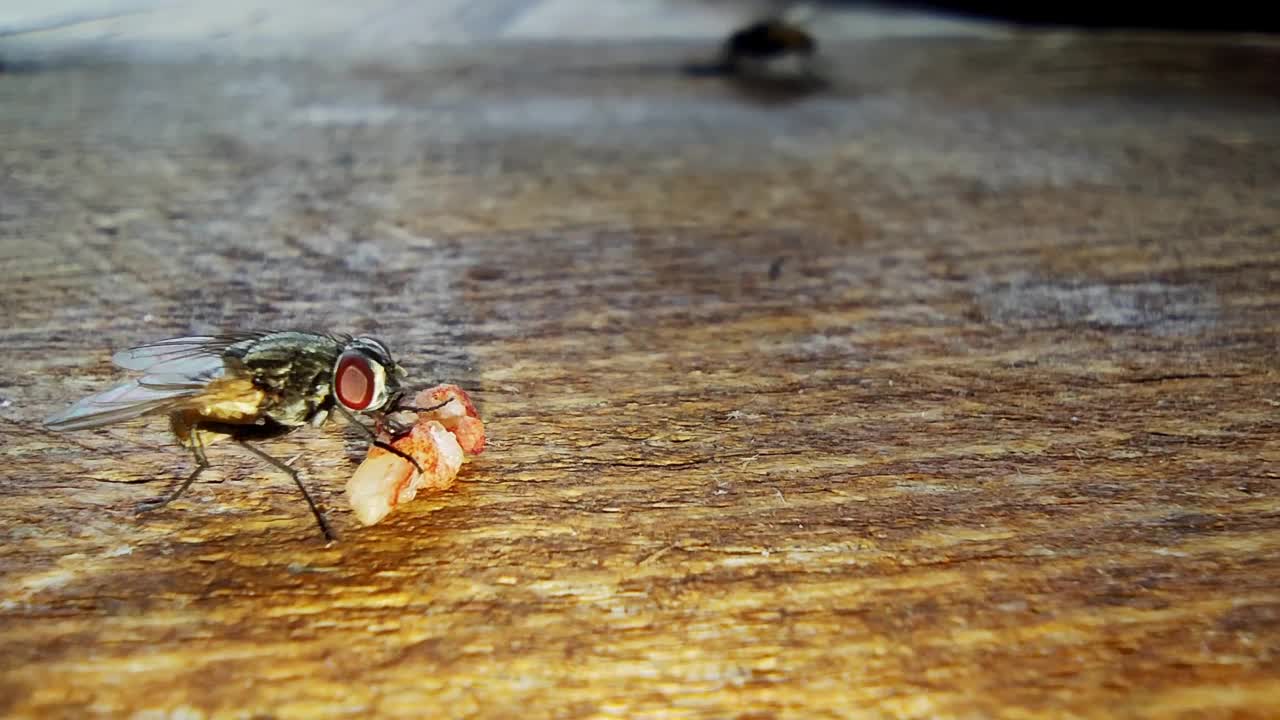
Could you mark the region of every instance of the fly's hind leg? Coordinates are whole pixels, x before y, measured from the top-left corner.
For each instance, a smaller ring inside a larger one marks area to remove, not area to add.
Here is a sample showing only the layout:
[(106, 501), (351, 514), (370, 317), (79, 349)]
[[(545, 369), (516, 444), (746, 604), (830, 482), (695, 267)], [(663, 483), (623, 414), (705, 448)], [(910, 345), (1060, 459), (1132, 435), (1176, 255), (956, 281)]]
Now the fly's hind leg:
[(189, 448), (196, 463), (196, 467), (173, 491), (161, 497), (144, 501), (138, 504), (136, 511), (142, 513), (158, 510), (180, 497), (209, 466), (204, 450), (204, 446), (198, 423), (188, 423), (180, 416), (174, 416), (171, 420), (171, 424), (180, 441)]
[(248, 443), (242, 438), (237, 438), (237, 442), (243, 447), (258, 457), (286, 473), (292, 478), (305, 499), (317, 522), (326, 540), (331, 542), (337, 540), (324, 515), (308, 491), (296, 470), (283, 461), (279, 460), (260, 449)]

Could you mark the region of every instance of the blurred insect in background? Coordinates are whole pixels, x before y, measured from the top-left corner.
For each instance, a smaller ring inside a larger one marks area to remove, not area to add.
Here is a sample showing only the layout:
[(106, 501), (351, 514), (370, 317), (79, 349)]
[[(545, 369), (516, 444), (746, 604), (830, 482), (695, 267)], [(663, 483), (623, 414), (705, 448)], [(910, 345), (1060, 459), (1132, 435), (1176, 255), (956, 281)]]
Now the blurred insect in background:
[(143, 504), (140, 510), (157, 510), (181, 496), (209, 465), (204, 447), (228, 437), (293, 478), (327, 540), (335, 539), (329, 525), (295, 470), (249, 442), (279, 436), (306, 425), (321, 426), (336, 410), (376, 445), (401, 456), (405, 454), (384, 443), (354, 417), (358, 414), (370, 415), (379, 423), (388, 422), (385, 413), (401, 409), (403, 369), (395, 363), (386, 345), (378, 339), (301, 331), (269, 331), (172, 338), (118, 352), (112, 359), (120, 368), (142, 372), (143, 376), (81, 400), (45, 421), (46, 428), (62, 431), (94, 428), (151, 415), (167, 415), (176, 440), (191, 451), (197, 467), (169, 494)]
[(811, 71), (817, 43), (809, 33), (797, 26), (780, 19), (768, 19), (751, 24), (731, 34), (725, 42), (722, 50), (723, 62), (730, 68), (740, 72), (780, 73), (784, 72), (803, 73)]
[(819, 64), (817, 40), (802, 25), (800, 21), (777, 16), (751, 22), (729, 34), (720, 47), (719, 56), (713, 62), (688, 64), (685, 69), (690, 74), (705, 76), (723, 76), (736, 81), (740, 88), (769, 93), (780, 93), (785, 97), (803, 96), (827, 86)]

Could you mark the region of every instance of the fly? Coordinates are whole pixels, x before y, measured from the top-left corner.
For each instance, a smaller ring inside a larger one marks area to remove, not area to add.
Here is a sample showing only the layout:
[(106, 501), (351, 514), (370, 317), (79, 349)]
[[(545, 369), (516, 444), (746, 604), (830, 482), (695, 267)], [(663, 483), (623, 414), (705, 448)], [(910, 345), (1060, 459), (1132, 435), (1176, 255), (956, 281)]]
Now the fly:
[(751, 24), (735, 32), (725, 41), (723, 52), (725, 60), (730, 64), (749, 62), (766, 62), (789, 58), (812, 59), (816, 50), (816, 42), (810, 34), (798, 26), (781, 19), (770, 19)]
[(366, 414), (383, 424), (387, 412), (413, 408), (401, 406), (403, 370), (393, 359), (386, 345), (377, 338), (297, 331), (275, 331), (170, 338), (115, 353), (111, 361), (123, 369), (141, 372), (142, 376), (83, 399), (45, 421), (46, 428), (62, 431), (96, 428), (145, 416), (167, 415), (176, 440), (192, 454), (197, 467), (168, 494), (142, 504), (140, 511), (158, 510), (182, 495), (209, 465), (204, 447), (223, 439), (232, 439), (261, 459), (289, 475), (301, 491), (326, 540), (334, 540), (332, 529), (295, 470), (249, 442), (280, 436), (307, 425), (319, 428), (336, 410), (374, 444), (403, 457), (407, 456), (380, 440), (355, 417)]
[(797, 23), (779, 17), (754, 22), (732, 33), (723, 43), (719, 57), (715, 62), (689, 66), (686, 70), (695, 75), (727, 76), (738, 80), (742, 87), (782, 98), (807, 94), (826, 85), (820, 74), (816, 39)]

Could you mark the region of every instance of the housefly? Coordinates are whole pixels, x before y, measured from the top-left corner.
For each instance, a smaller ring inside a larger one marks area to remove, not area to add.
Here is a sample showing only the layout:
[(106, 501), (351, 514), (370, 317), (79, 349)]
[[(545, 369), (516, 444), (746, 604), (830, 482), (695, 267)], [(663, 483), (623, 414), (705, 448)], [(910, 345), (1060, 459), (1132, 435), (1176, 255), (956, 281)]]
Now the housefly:
[(369, 336), (356, 337), (303, 331), (274, 331), (171, 338), (121, 351), (113, 356), (113, 363), (123, 369), (141, 372), (142, 376), (83, 399), (45, 421), (47, 429), (66, 431), (99, 427), (145, 416), (167, 415), (176, 440), (191, 452), (197, 466), (171, 493), (143, 504), (140, 510), (155, 510), (180, 497), (209, 465), (204, 449), (209, 443), (228, 438), (292, 477), (315, 517), (326, 540), (335, 539), (328, 523), (295, 470), (253, 445), (251, 441), (280, 436), (306, 425), (320, 427), (336, 410), (378, 446), (399, 455), (405, 455), (380, 440), (354, 416), (363, 413), (384, 424), (386, 412), (421, 409), (401, 406), (403, 371), (382, 341)]
[(727, 76), (735, 79), (745, 88), (773, 93), (781, 91), (783, 98), (797, 93), (806, 94), (823, 86), (817, 58), (817, 43), (813, 36), (797, 24), (780, 18), (759, 20), (735, 31), (723, 42), (718, 59), (712, 63), (690, 66), (686, 69), (692, 74), (707, 76)]
[(770, 19), (753, 23), (736, 31), (725, 41), (723, 52), (725, 60), (730, 63), (768, 62), (791, 58), (812, 58), (816, 50), (816, 42), (810, 34), (798, 26), (779, 19)]

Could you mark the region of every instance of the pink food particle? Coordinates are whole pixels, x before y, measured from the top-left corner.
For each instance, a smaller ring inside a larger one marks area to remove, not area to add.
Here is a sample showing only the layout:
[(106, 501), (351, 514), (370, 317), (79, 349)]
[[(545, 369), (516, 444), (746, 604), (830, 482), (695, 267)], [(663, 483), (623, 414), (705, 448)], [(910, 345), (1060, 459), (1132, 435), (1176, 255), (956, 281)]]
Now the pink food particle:
[(417, 407), (431, 407), (449, 399), (453, 401), (435, 410), (421, 413), (410, 430), (394, 438), (385, 438), (398, 450), (412, 457), (421, 469), (421, 473), (405, 458), (375, 446), (370, 448), (366, 457), (347, 484), (348, 499), (358, 520), (367, 527), (384, 519), (399, 504), (413, 499), (420, 490), (443, 490), (452, 487), (467, 455), (476, 455), (483, 452), (485, 441), (484, 426), (466, 392), (454, 385), (442, 385), (419, 393), (413, 400)]

